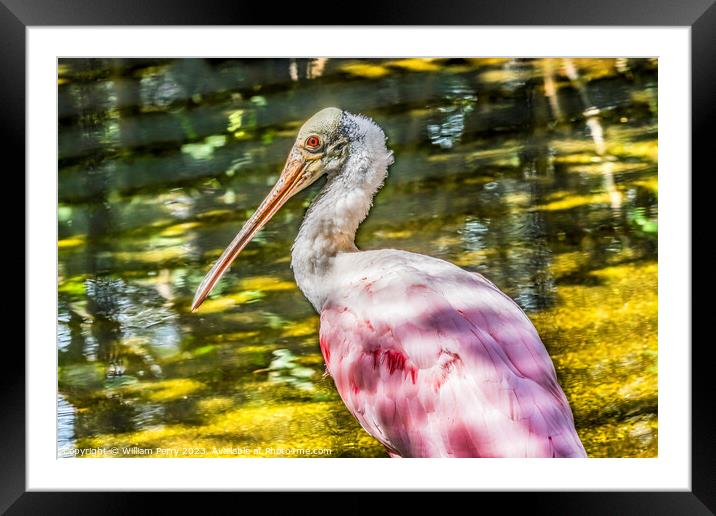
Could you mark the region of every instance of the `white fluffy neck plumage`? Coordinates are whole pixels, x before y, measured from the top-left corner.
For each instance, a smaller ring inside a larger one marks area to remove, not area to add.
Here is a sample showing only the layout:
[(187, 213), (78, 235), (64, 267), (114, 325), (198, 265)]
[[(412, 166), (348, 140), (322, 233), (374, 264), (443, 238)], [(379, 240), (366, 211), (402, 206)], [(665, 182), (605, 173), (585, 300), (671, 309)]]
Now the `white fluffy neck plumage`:
[(358, 250), (355, 244), (355, 234), (360, 223), (366, 218), (375, 194), (382, 185), (387, 173), (387, 167), (393, 162), (392, 153), (386, 149), (384, 132), (371, 119), (346, 113), (344, 117), (344, 128), (350, 140), (349, 154), (341, 170), (329, 176), (325, 185), (308, 210), (299, 231), (293, 247), (291, 264), (297, 284), (319, 313), (330, 288), (328, 279), (333, 260), (339, 253), (354, 252)]

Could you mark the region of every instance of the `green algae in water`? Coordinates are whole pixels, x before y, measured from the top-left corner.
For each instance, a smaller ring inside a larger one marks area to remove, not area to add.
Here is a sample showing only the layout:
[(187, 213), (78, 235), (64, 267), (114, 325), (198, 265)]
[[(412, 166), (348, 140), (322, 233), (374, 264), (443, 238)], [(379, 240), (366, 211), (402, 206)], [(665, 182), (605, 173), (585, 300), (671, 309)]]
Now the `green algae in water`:
[[(324, 366), (318, 343), (318, 317), (295, 285), (289, 266), (290, 248), (307, 203), (320, 184), (291, 200), (245, 251), (198, 314), (188, 310), (196, 285), (274, 181), (302, 121), (329, 104), (373, 116), (386, 131), (397, 160), (356, 240), (362, 249), (395, 247), (439, 257), (485, 275), (525, 308), (544, 340), (571, 405), (580, 437), (591, 457), (655, 457), (658, 449), (657, 245), (658, 227), (656, 60), (646, 59), (498, 59), (157, 60), (59, 60), (59, 241), (58, 386), (64, 406), (58, 439), (69, 448), (121, 447), (121, 456), (162, 457), (143, 449), (191, 450), (184, 457), (385, 457), (384, 447), (362, 430), (343, 405)], [(566, 72), (575, 69), (578, 83)]]

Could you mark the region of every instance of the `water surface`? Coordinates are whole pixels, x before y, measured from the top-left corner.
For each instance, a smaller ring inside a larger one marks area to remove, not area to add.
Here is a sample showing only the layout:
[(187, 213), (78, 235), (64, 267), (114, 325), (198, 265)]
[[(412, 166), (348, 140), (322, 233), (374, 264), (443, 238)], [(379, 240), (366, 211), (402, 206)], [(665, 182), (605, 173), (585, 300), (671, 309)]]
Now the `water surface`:
[(318, 317), (295, 285), (289, 265), (291, 244), (307, 205), (322, 185), (321, 181), (293, 199), (251, 243), (197, 314), (190, 313), (191, 298), (202, 277), (275, 181), (301, 123), (320, 108), (334, 106), (372, 116), (385, 130), (397, 160), (356, 240), (361, 249), (395, 247), (439, 257), (484, 274), (526, 309), (546, 344), (575, 415), (577, 429), (590, 456), (655, 456), (657, 452), (657, 62), (645, 59), (398, 59), (386, 60), (72, 59), (59, 61), (59, 168), (58, 455), (75, 457), (79, 450), (120, 448), (119, 456), (147, 456), (145, 449), (167, 448), (186, 456), (386, 456), (383, 447), (362, 430), (342, 404), (324, 367), (317, 339)]

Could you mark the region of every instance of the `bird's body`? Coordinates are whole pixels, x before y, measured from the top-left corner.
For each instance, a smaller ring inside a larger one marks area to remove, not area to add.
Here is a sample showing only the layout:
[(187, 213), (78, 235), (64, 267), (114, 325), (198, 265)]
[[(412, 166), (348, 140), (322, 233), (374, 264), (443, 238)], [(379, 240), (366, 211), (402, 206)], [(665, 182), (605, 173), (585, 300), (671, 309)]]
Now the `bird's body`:
[(199, 288), (192, 308), (197, 307), (248, 240), (289, 197), (317, 178), (315, 161), (320, 161), (320, 171), (329, 177), (325, 186), (309, 208), (293, 248), (292, 267), (298, 285), (320, 315), (320, 346), (328, 370), (345, 404), (364, 429), (384, 445), (392, 457), (581, 457), (587, 456), (577, 434), (569, 404), (557, 380), (553, 364), (532, 323), (518, 305), (485, 278), (443, 260), (399, 250), (359, 251), (355, 244), (355, 232), (367, 214), (392, 162), (392, 153), (386, 149), (384, 133), (371, 119), (329, 108), (318, 113), (303, 126), (279, 183), (225, 252)]
[(366, 430), (397, 456), (411, 457), (585, 457), (584, 450), (576, 434), (569, 405), (557, 381), (552, 363), (533, 325), (516, 304), (482, 276), (468, 272), (445, 261), (404, 251), (380, 250), (341, 256), (335, 265), (339, 271), (355, 271), (343, 275), (321, 309), (320, 343), (326, 365), (346, 406)]

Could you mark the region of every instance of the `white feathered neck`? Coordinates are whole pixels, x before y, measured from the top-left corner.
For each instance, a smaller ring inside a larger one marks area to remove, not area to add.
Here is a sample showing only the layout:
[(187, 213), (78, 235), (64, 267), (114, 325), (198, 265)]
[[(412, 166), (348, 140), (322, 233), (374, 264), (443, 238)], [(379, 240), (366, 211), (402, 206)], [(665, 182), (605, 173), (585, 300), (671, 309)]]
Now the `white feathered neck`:
[(338, 253), (358, 252), (355, 242), (355, 234), (360, 223), (366, 218), (375, 195), (382, 185), (387, 175), (387, 168), (393, 161), (392, 152), (386, 148), (386, 138), (382, 129), (369, 118), (344, 112), (342, 123), (344, 132), (349, 138), (349, 154), (341, 170), (329, 176), (325, 185), (308, 209), (293, 246), (291, 264), (297, 284), (319, 313), (330, 289), (330, 273), (333, 260)]

